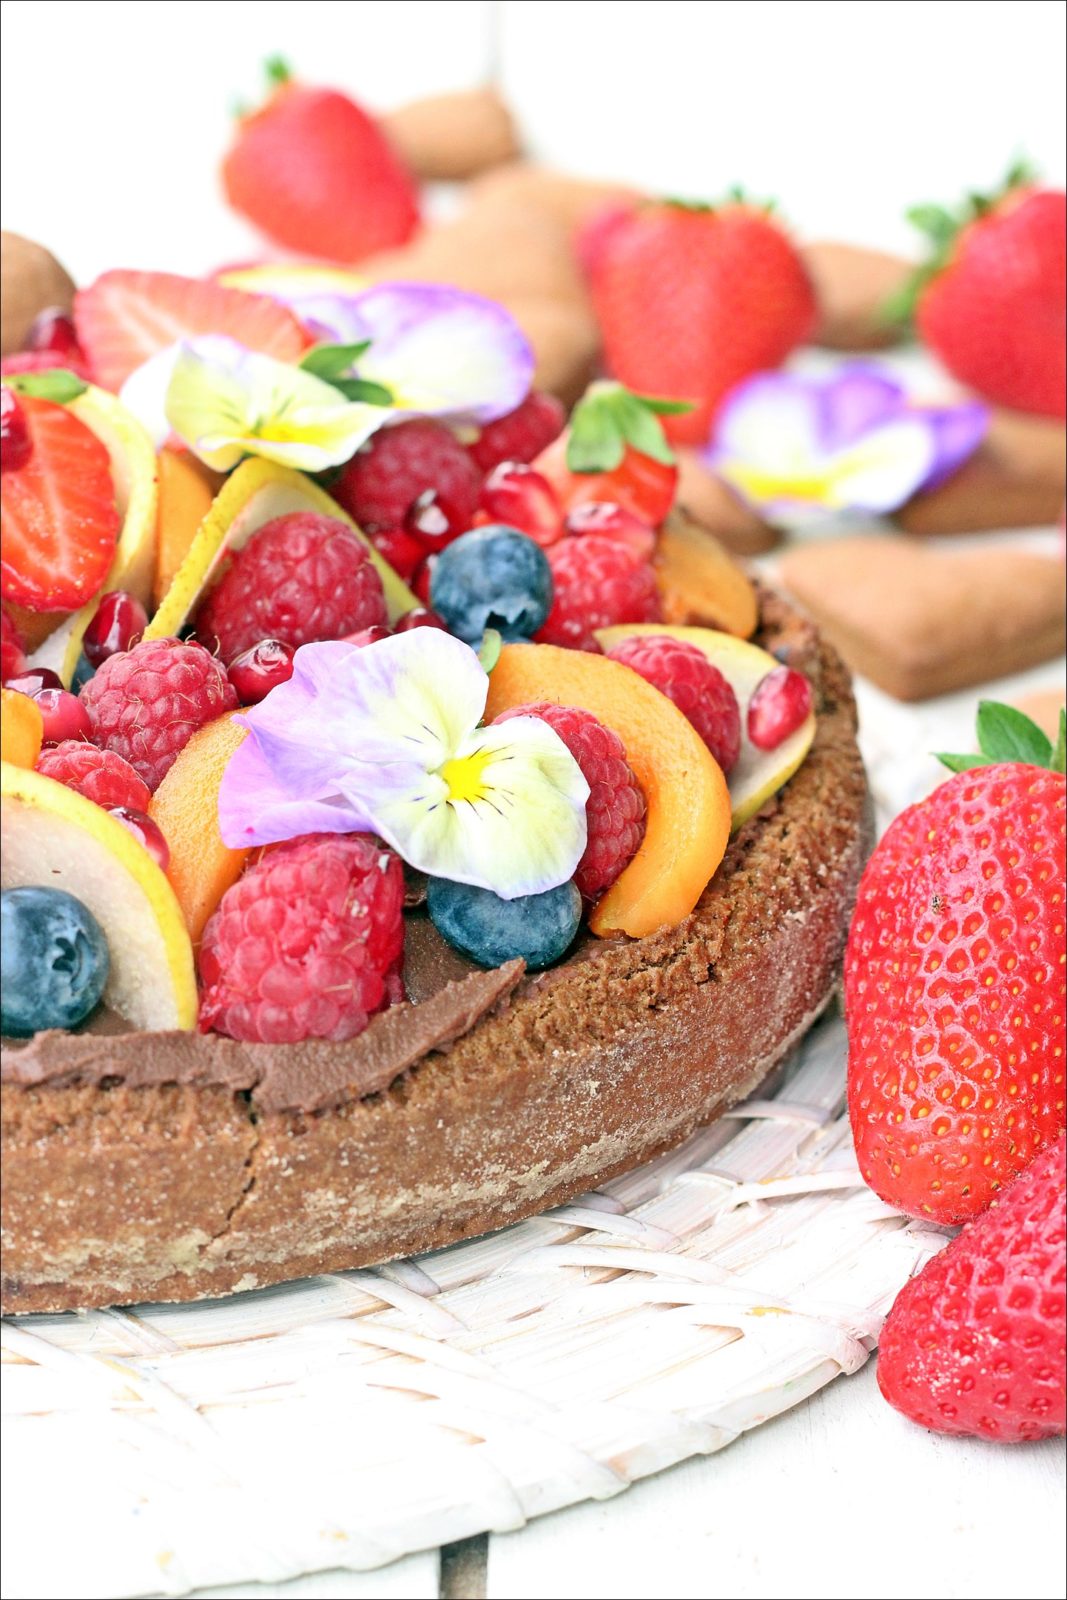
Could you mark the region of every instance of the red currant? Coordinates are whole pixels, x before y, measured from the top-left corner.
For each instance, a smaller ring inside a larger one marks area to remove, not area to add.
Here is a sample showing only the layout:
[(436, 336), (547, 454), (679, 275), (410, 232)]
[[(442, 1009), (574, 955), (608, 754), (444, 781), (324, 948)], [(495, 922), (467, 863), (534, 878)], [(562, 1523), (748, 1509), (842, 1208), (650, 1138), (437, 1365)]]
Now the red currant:
[(379, 530), (371, 536), (376, 549), (393, 570), (406, 581), (410, 579), (425, 555), (425, 547), (416, 539), (402, 528)]
[(453, 507), (445, 496), (435, 489), (427, 489), (420, 494), (411, 505), (405, 517), (405, 531), (426, 550), (439, 551), (470, 527), (470, 516), (466, 507)]
[(807, 678), (793, 669), (782, 666), (767, 673), (757, 686), (749, 703), (747, 714), (747, 730), (750, 741), (759, 749), (766, 751), (775, 749), (804, 723), (812, 711), (813, 699), (811, 687)]
[(437, 613), (426, 607), (416, 607), (401, 616), (394, 625), (394, 630), (398, 633), (422, 627), (432, 627), (447, 631), (447, 624)]
[(29, 460), (32, 453), (33, 446), (23, 410), (14, 391), (5, 383), (0, 389), (0, 471), (4, 472), (21, 470)]
[(533, 467), (524, 463), (509, 461), (495, 467), (484, 482), (479, 508), (493, 519), (518, 529), (544, 548), (556, 543), (564, 534), (562, 511), (557, 496), (545, 477)]
[(391, 629), (382, 625), (373, 625), (345, 637), (343, 641), (361, 647), (373, 644), (391, 636)]
[(578, 505), (567, 514), (566, 523), (567, 532), (578, 535), (592, 534), (626, 544), (642, 562), (650, 559), (655, 549), (655, 529), (630, 511), (610, 501), (596, 501)]
[(423, 562), (414, 575), (412, 581), (412, 588), (419, 599), (427, 606), (429, 606), (431, 578), (438, 556), (430, 554)]
[(48, 744), (57, 744), (67, 740), (77, 740), (92, 741), (92, 727), (88, 711), (83, 703), (75, 695), (62, 688), (48, 687), (37, 690), (32, 696), (41, 712), (43, 721), (42, 742)]
[(237, 656), (227, 669), (230, 681), (242, 705), (250, 705), (261, 702), (272, 689), (292, 677), (294, 650), (288, 643), (273, 639), (262, 640)]
[(143, 633), (148, 621), (145, 608), (135, 596), (117, 589), (104, 595), (83, 636), (83, 651), (90, 665), (96, 670), (109, 656), (129, 650)]
[(110, 814), (123, 824), (127, 829), (150, 854), (162, 871), (166, 872), (170, 858), (170, 850), (164, 835), (156, 822), (144, 812), (128, 807), (110, 808)]
[(51, 307), (40, 312), (31, 325), (25, 347), (34, 351), (47, 351), (74, 362), (76, 366), (84, 364), (84, 356), (78, 341), (73, 321), (69, 315), (59, 307)]
[(6, 680), (5, 687), (33, 697), (40, 691), (46, 689), (60, 689), (64, 687), (61, 678), (51, 669), (40, 667), (26, 667), (23, 671)]

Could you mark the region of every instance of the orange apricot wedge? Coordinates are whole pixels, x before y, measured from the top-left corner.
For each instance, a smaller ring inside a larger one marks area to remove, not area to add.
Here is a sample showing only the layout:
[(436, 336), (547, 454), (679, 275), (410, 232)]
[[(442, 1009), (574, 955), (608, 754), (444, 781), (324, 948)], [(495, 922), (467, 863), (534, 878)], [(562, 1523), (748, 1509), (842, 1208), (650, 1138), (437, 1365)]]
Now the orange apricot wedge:
[(25, 769), (33, 769), (40, 754), (43, 734), (43, 718), (39, 707), (29, 695), (5, 688), (0, 691), (0, 758), (13, 765)]
[(164, 448), (158, 455), (159, 484), (156, 565), (153, 593), (153, 610), (157, 609), (188, 553), (198, 529), (209, 511), (223, 481), (222, 476), (211, 471), (190, 452)]
[(721, 630), (743, 638), (750, 637), (758, 624), (758, 600), (750, 578), (713, 535), (684, 513), (675, 512), (667, 519), (658, 542), (655, 567), (664, 621), (670, 624), (696, 624)]
[(630, 669), (602, 656), (544, 645), (516, 644), (505, 646), (491, 674), (486, 721), (515, 706), (542, 701), (585, 708), (618, 734), (647, 803), (646, 833), (638, 853), (592, 911), (590, 929), (601, 937), (619, 932), (641, 938), (679, 922), (692, 911), (724, 855), (731, 825), (730, 797), (722, 771), (688, 720), (668, 699)]
[(217, 812), (219, 786), (228, 761), (247, 733), (228, 714), (200, 729), (187, 743), (152, 797), (149, 813), (162, 831), (171, 852), (167, 874), (183, 914), (191, 940), (196, 944), (219, 901), (240, 875), (249, 851), (225, 846), (220, 833)]

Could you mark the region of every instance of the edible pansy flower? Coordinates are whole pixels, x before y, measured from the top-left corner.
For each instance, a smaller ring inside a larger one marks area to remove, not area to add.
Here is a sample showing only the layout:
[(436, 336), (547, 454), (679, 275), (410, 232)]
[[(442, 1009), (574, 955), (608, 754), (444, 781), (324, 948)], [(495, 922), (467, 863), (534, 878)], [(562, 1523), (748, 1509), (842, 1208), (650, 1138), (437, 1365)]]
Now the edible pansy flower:
[(776, 372), (758, 374), (736, 387), (725, 401), (704, 460), (743, 498), (767, 516), (860, 512), (878, 514), (894, 510), (921, 488), (933, 486), (954, 472), (979, 444), (988, 426), (987, 408), (975, 403), (940, 407), (911, 404), (903, 387), (885, 373), (867, 365), (849, 365), (828, 376), (813, 377)]
[(304, 369), (249, 350), (234, 340), (214, 336), (180, 343), (165, 393), (164, 413), (171, 428), (208, 467), (228, 472), (247, 454), (313, 473), (345, 462), (382, 423), (386, 414), (381, 407), (347, 399), (338, 389)]
[(417, 629), (360, 648), (340, 641), (305, 645), (295, 653), (292, 677), (240, 718), (250, 732), (226, 766), (217, 805), (222, 838), (231, 847), (263, 845), (315, 831), (376, 833), (414, 868), (436, 876), (489, 889), (506, 899), (545, 891), (571, 879), (585, 848), (588, 784), (565, 745), (547, 724), (534, 717), (515, 717), (497, 726), (482, 727), (489, 678), (472, 648), (437, 629)]

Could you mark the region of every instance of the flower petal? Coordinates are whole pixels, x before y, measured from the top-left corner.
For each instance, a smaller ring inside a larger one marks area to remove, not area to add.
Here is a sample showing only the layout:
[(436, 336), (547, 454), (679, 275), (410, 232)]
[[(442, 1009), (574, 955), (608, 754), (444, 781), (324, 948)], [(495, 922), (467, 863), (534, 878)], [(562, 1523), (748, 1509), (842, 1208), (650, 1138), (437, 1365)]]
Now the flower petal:
[(831, 381), (822, 383), (818, 391), (821, 404), (821, 437), (824, 450), (835, 452), (853, 444), (874, 428), (899, 416), (906, 402), (904, 390), (898, 382), (869, 365), (857, 363), (839, 369)]
[(879, 514), (894, 509), (911, 496), (928, 477), (935, 459), (933, 434), (925, 419), (917, 415), (885, 425), (840, 454), (829, 466), (826, 479), (827, 505), (834, 510), (854, 509)]
[(719, 461), (738, 459), (780, 477), (805, 474), (821, 451), (821, 417), (818, 396), (809, 382), (788, 373), (760, 373), (736, 386), (726, 398), (718, 420), (710, 454), (711, 464), (717, 468)]
[(332, 790), (332, 778), (326, 794), (315, 795), (316, 780), (322, 778), (322, 767), (306, 769), (299, 785), (293, 785), (291, 765), (280, 778), (269, 756), (253, 733), (239, 745), (226, 767), (219, 790), (218, 805), (219, 826), (224, 843), (233, 848), (256, 846), (287, 840), (311, 832), (347, 832), (370, 831), (370, 824), (364, 813), (341, 793)]
[(951, 476), (974, 451), (986, 435), (990, 420), (989, 409), (978, 401), (951, 407), (930, 410), (928, 416), (933, 432), (935, 452), (935, 463), (923, 487), (928, 489), (933, 488)]

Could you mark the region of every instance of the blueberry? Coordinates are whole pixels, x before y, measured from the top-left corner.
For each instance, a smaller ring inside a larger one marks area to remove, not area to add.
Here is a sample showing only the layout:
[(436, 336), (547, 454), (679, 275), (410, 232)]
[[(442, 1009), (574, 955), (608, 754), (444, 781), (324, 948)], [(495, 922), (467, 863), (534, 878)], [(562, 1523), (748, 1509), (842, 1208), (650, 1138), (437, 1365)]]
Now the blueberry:
[(488, 890), (441, 879), (430, 879), (426, 903), (432, 923), (450, 944), (483, 966), (495, 967), (519, 956), (524, 959), (529, 970), (543, 969), (564, 955), (578, 931), (582, 909), (581, 895), (572, 881), (545, 892), (505, 900)]
[(95, 670), (83, 652), (79, 656), (72, 675), (71, 692), (75, 694), (79, 693), (82, 687), (94, 676)]
[(432, 572), (429, 601), (454, 635), (476, 646), (487, 628), (495, 628), (506, 641), (530, 637), (543, 625), (552, 602), (552, 572), (543, 550), (522, 532), (499, 523), (466, 532), (439, 553)]
[(100, 1000), (109, 972), (109, 953), (106, 939), (95, 917), (79, 900), (61, 890), (39, 886), (5, 890), (0, 897), (0, 982), (2, 986), (2, 1033), (22, 1038), (48, 1028), (70, 1028), (84, 1020)]

